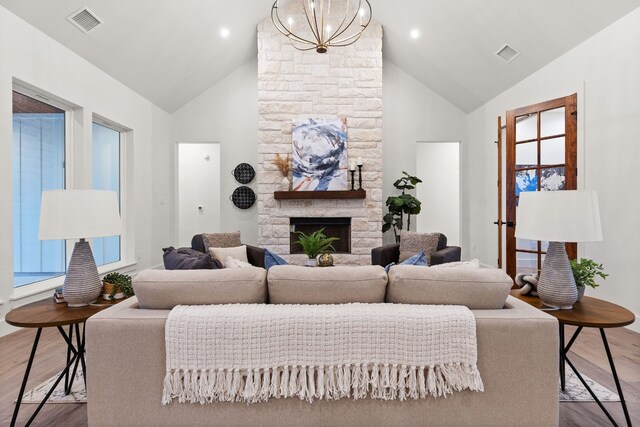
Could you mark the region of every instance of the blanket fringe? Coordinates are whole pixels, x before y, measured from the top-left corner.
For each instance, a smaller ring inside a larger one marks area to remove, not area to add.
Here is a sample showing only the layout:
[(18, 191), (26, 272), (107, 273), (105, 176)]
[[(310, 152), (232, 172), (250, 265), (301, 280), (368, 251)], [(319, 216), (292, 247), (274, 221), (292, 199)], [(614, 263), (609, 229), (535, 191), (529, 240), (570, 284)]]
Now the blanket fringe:
[(469, 365), (458, 363), (445, 364), (421, 367), (392, 364), (361, 364), (330, 366), (286, 366), (263, 369), (169, 370), (165, 376), (163, 386), (162, 405), (169, 405), (175, 398), (180, 403), (198, 403), (202, 405), (215, 402), (234, 402), (253, 403), (264, 402), (272, 398), (296, 397), (311, 402), (316, 399), (337, 400), (343, 398), (361, 399), (368, 397), (376, 399), (389, 400), (424, 399), (430, 396), (435, 398), (442, 397), (467, 389), (473, 391), (484, 391), (483, 383), (476, 365)]

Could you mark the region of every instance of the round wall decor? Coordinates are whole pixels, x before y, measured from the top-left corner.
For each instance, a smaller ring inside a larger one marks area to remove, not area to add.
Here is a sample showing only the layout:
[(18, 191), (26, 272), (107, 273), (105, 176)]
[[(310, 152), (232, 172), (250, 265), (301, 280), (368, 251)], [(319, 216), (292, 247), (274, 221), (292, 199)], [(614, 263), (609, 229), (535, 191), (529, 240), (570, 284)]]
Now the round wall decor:
[(246, 163), (239, 163), (232, 172), (233, 175), (238, 182), (242, 184), (248, 184), (254, 179), (255, 175), (255, 170), (250, 164)]
[(236, 188), (230, 198), (234, 205), (240, 209), (248, 209), (253, 206), (256, 200), (256, 196), (253, 190), (246, 186), (241, 186)]

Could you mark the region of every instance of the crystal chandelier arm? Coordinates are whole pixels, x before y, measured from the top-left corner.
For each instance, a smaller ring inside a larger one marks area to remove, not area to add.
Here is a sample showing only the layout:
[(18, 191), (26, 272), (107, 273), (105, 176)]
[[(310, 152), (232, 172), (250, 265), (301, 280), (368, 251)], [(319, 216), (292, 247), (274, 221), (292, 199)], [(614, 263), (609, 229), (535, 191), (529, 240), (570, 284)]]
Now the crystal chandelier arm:
[[(347, 0), (347, 4), (345, 13), (341, 23), (340, 24), (336, 29), (333, 34), (329, 37), (328, 42), (329, 42), (336, 37), (337, 33), (341, 31), (342, 30), (344, 25), (347, 20), (347, 18), (349, 10), (349, 0)], [(344, 29), (348, 28), (348, 26)]]
[(318, 24), (316, 9), (315, 0), (311, 0), (312, 7), (313, 13), (313, 19), (315, 26), (316, 36), (319, 44), (323, 44), (323, 40), (322, 33), (319, 31)]
[[(273, 24), (280, 33), (289, 38), (293, 43), (293, 39), (294, 40), (300, 43), (306, 44), (310, 44), (315, 46), (315, 42), (305, 39), (294, 34), (290, 31), (286, 29), (286, 27), (279, 16), (277, 2), (278, 4), (278, 0), (276, 0), (272, 8), (272, 12), (271, 16)], [(308, 50), (307, 48), (303, 50)]]
[[(337, 47), (342, 47), (347, 46), (353, 43), (358, 40), (364, 31), (368, 26), (372, 20), (371, 7), (369, 1), (365, 0), (369, 8), (369, 18), (365, 24), (361, 24), (361, 29), (357, 32), (349, 36), (342, 39), (337, 40), (334, 42), (333, 40), (335, 37), (326, 44)], [(354, 22), (357, 13), (352, 20), (347, 28)], [(347, 29), (346, 29), (341, 32), (343, 32)]]

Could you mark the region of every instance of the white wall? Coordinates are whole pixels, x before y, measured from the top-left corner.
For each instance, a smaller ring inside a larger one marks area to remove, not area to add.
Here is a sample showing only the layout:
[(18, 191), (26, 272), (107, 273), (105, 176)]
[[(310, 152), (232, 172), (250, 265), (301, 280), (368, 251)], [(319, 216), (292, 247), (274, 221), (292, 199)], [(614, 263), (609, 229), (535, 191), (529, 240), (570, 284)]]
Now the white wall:
[[(411, 174), (416, 174), (416, 142), (421, 141), (460, 141), (461, 156), (465, 157), (466, 145), (466, 114), (426, 86), (409, 75), (393, 63), (385, 59), (383, 69), (383, 204), (388, 196), (398, 194), (392, 183), (401, 176), (403, 170)], [(423, 211), (444, 208), (440, 206), (430, 205), (428, 200), (421, 200)], [(393, 242), (393, 232), (389, 231), (385, 236), (385, 242)], [(439, 185), (438, 182), (423, 182), (421, 186)], [(382, 211), (387, 212), (385, 205)], [(462, 231), (464, 234), (464, 223)]]
[(460, 246), (460, 144), (456, 142), (417, 142), (416, 167), (418, 176), (425, 182), (432, 185), (419, 185), (416, 190), (417, 198), (424, 202), (428, 201), (430, 206), (443, 206), (447, 209), (424, 209), (416, 219), (416, 232), (432, 232), (436, 231), (444, 233), (447, 237), (447, 244), (451, 246)]
[[(640, 8), (629, 14), (470, 114), (468, 118), (468, 153), (463, 159), (463, 187), (468, 197), (463, 210), (463, 222), (469, 226), (469, 233), (463, 240), (463, 247), (471, 248), (467, 256), (480, 258), (482, 262), (495, 266), (497, 255), (497, 240), (493, 222), (496, 218), (496, 149), (493, 142), (496, 138), (496, 117), (508, 110), (578, 92), (578, 189), (598, 190), (603, 227), (604, 242), (579, 245), (579, 256), (591, 258), (603, 263), (610, 276), (599, 289), (586, 291), (591, 295), (625, 306), (640, 315), (640, 287), (637, 283), (637, 261), (640, 254), (640, 177), (637, 166), (640, 153), (640, 56), (635, 54), (640, 43)], [(640, 330), (640, 325), (636, 322), (635, 330)]]
[[(257, 204), (247, 210), (241, 210), (235, 207), (229, 198), (235, 188), (242, 185), (235, 180), (231, 173), (237, 164), (247, 162), (257, 169), (258, 156), (257, 151), (258, 114), (257, 103), (257, 61), (253, 60), (245, 64), (197, 97), (173, 114), (173, 140), (183, 142), (216, 141), (220, 143), (221, 195), (220, 199), (221, 231), (241, 231), (243, 243), (257, 244)], [(257, 192), (257, 179), (247, 185)], [(207, 233), (212, 230), (200, 230)]]
[[(50, 291), (17, 299), (13, 289), (12, 201), (12, 100), (13, 78), (18, 79), (80, 107), (74, 114), (72, 149), (73, 185), (78, 188), (90, 187), (91, 143), (91, 126), (93, 114), (97, 114), (134, 131), (128, 137), (126, 175), (131, 187), (127, 194), (127, 211), (126, 231), (129, 241), (127, 247), (127, 263), (138, 261), (136, 267), (129, 267), (128, 271), (136, 271), (162, 263), (160, 244), (173, 238), (174, 226), (168, 205), (160, 205), (159, 201), (169, 199), (172, 195), (171, 185), (173, 181), (171, 165), (170, 116), (139, 95), (115, 80), (60, 44), (0, 6), (0, 131), (0, 176), (0, 260), (0, 320), (12, 307), (44, 297), (50, 297)], [(1, 320), (0, 335), (9, 330)]]

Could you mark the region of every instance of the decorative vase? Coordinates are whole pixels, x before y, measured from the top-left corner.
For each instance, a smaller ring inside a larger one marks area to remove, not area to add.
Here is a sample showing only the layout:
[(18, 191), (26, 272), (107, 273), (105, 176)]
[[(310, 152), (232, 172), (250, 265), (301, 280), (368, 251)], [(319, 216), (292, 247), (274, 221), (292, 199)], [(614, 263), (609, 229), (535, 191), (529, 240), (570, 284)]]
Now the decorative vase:
[(306, 261), (305, 266), (310, 267), (316, 267), (317, 265), (317, 260), (314, 258), (308, 258)]
[(289, 191), (290, 189), (291, 183), (288, 177), (286, 176), (284, 176), (281, 181), (281, 190), (284, 191)]
[(565, 248), (565, 244), (561, 242), (549, 242), (548, 250), (546, 254), (537, 289), (539, 297), (546, 306), (557, 309), (571, 309), (578, 297), (578, 292)]
[(324, 253), (319, 256), (318, 261), (318, 266), (322, 267), (326, 267), (333, 266), (334, 264), (334, 260), (331, 254), (329, 253)]
[(577, 290), (578, 294), (577, 301), (580, 301), (584, 295), (585, 294), (586, 286), (582, 285), (577, 285)]
[(83, 307), (95, 302), (100, 295), (102, 290), (102, 285), (91, 249), (89, 243), (84, 239), (80, 239), (75, 245), (69, 264), (63, 287), (63, 296), (69, 307)]

